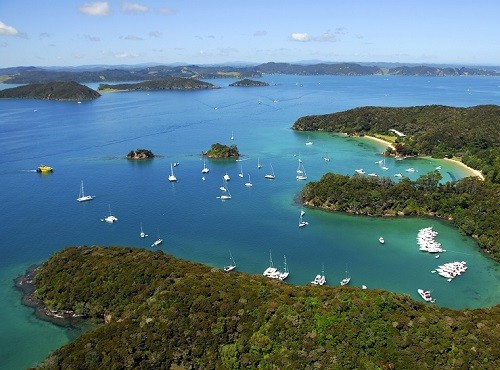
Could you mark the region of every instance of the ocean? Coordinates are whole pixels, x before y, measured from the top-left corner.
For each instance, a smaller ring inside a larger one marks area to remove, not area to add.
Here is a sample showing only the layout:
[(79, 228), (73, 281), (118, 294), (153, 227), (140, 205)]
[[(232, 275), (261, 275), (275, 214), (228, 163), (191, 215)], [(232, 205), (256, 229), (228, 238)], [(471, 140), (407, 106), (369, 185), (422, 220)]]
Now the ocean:
[[(301, 207), (297, 202), (297, 195), (307, 181), (317, 181), (326, 171), (352, 175), (359, 168), (395, 179), (394, 174), (400, 173), (413, 179), (440, 166), (444, 182), (469, 175), (464, 169), (448, 161), (427, 158), (398, 161), (387, 157), (385, 171), (377, 164), (386, 146), (366, 138), (349, 138), (326, 133), (295, 132), (290, 128), (300, 116), (336, 112), (360, 106), (408, 106), (438, 104), (465, 107), (483, 104), (497, 104), (500, 100), (500, 79), (491, 77), (414, 77), (370, 76), (357, 77), (269, 75), (262, 78), (271, 86), (246, 88), (228, 87), (235, 80), (223, 79), (207, 81), (222, 87), (218, 90), (107, 93), (95, 101), (77, 103), (29, 100), (0, 100), (0, 146), (4, 153), (0, 158), (2, 212), (0, 218), (2, 233), (0, 248), (0, 369), (23, 369), (37, 364), (53, 351), (81, 333), (77, 329), (61, 328), (34, 318), (32, 309), (21, 305), (19, 292), (14, 289), (13, 280), (33, 264), (41, 263), (55, 252), (67, 246), (83, 245), (126, 246), (162, 250), (176, 257), (220, 268), (229, 263), (229, 252), (233, 255), (239, 272), (261, 274), (269, 265), (270, 252), (275, 267), (282, 267), (285, 255), (290, 274), (285, 283), (299, 286), (308, 284), (324, 268), (328, 285), (338, 285), (348, 270), (352, 286), (389, 290), (419, 299), (417, 288), (430, 289), (437, 305), (457, 309), (491, 306), (500, 303), (500, 265), (481, 254), (474, 240), (462, 235), (447, 223), (436, 219), (414, 218), (385, 219), (362, 217), (305, 209), (306, 228), (297, 228)], [(438, 258), (419, 251), (416, 239), (419, 228), (433, 226), (438, 233), (437, 239), (447, 251)], [(203, 161), (201, 153), (216, 143), (238, 146), (242, 160), (205, 160), (210, 173), (202, 175)], [(440, 264), (452, 261), (466, 261), (469, 271), (450, 282), (430, 272)], [(136, 162), (123, 159), (127, 153), (138, 148), (147, 148), (158, 156), (153, 160)], [(228, 186), (232, 200), (220, 201), (222, 177), (226, 172), (231, 176)], [(77, 202), (81, 181), (94, 200), (83, 203)], [(308, 179), (298, 182), (295, 177), (299, 157), (303, 162)], [(41, 163), (52, 166), (55, 172), (44, 175), (34, 172)], [(180, 163), (174, 169), (178, 182), (169, 183), (170, 163)], [(119, 219), (115, 224), (100, 221), (110, 212)], [(157, 247), (150, 246), (159, 236), (165, 241)], [(276, 180), (264, 179), (273, 167)], [(139, 238), (141, 224), (149, 238)], [(385, 244), (378, 243), (379, 236), (384, 236)], [(245, 187), (249, 177), (254, 186)]]

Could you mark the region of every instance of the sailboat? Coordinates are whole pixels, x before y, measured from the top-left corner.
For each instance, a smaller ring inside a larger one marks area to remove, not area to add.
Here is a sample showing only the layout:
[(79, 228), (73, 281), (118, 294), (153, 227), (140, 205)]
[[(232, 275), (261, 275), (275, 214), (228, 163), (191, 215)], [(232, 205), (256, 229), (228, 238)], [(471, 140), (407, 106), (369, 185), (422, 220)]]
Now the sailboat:
[(345, 278), (341, 280), (340, 285), (344, 286), (345, 285), (349, 284), (349, 283), (351, 279), (352, 278), (348, 275), (347, 268), (347, 264), (346, 266), (346, 276)]
[(109, 215), (103, 219), (100, 220), (109, 223), (113, 223), (119, 220), (114, 216), (111, 214), (110, 205), (108, 205), (109, 211)]
[(275, 176), (274, 171), (271, 163), (270, 168), (271, 166), (271, 172), (270, 174), (266, 174), (265, 177), (267, 179), (275, 179)]
[(228, 271), (227, 272), (234, 270), (236, 268), (236, 264), (232, 255), (230, 251), (229, 252), (230, 257), (230, 261), (229, 265), (228, 265), (224, 267), (224, 271)]
[(205, 159), (203, 163), (203, 168), (201, 172), (204, 173), (208, 173), (209, 171), (209, 170), (206, 166)]
[(234, 140), (234, 132), (232, 132), (231, 136), (231, 140)]
[(242, 164), (240, 167), (240, 173), (237, 175), (241, 178), (243, 178), (244, 177), (242, 169)]
[(301, 227), (307, 226), (309, 223), (308, 222), (303, 220), (303, 217), (304, 213), (305, 212), (301, 211), (299, 219), (298, 227), (300, 228)]
[(286, 257), (285, 255), (284, 258), (284, 267), (283, 271), (279, 272), (278, 276), (277, 276), (279, 280), (285, 280), (289, 275), (289, 271), (287, 266)]
[(253, 185), (250, 180), (250, 174), (248, 174), (248, 182), (245, 183), (245, 186), (249, 187), (253, 186)]
[(310, 140), (309, 136), (305, 144), (305, 145), (309, 146), (313, 144), (314, 143)]
[(152, 243), (151, 247), (155, 247), (162, 243), (163, 241), (164, 240), (160, 238), (160, 235), (158, 230), (158, 239), (154, 242)]
[(260, 160), (258, 157), (258, 161), (257, 168), (260, 169), (262, 168), (262, 165), (260, 164)]
[(171, 173), (168, 178), (168, 179), (170, 182), (174, 182), (178, 180), (177, 179), (174, 174), (173, 169), (173, 165), (171, 162)]
[(299, 169), (298, 167), (296, 179), (299, 180), (306, 180), (307, 178), (307, 177), (304, 166), (302, 162), (299, 163)]
[(218, 198), (224, 201), (225, 200), (229, 200), (231, 199), (231, 195), (227, 186), (226, 184), (225, 190), (226, 189), (224, 194), (223, 194), (219, 197)]
[(385, 159), (383, 159), (381, 166), (382, 170), (386, 170), (390, 169), (386, 166), (385, 162)]
[(311, 284), (318, 285), (324, 285), (326, 282), (326, 278), (324, 274), (324, 266), (323, 264), (321, 274), (316, 275), (315, 279), (312, 282), (311, 280)]
[(146, 233), (143, 231), (142, 221), (141, 223), (140, 228), (140, 237), (143, 238), (148, 237), (148, 234), (144, 234)]
[(79, 196), (77, 199), (78, 203), (79, 202), (89, 201), (95, 198), (94, 196), (89, 195), (85, 195), (84, 192), (83, 180), (82, 179), (81, 184)]
[(276, 274), (278, 270), (273, 266), (273, 263), (271, 253), (271, 249), (269, 253), (269, 258), (270, 264), (269, 266), (263, 273), (264, 276), (273, 278)]
[(227, 172), (226, 173), (223, 177), (223, 178), (226, 182), (229, 181), (230, 181), (230, 177)]

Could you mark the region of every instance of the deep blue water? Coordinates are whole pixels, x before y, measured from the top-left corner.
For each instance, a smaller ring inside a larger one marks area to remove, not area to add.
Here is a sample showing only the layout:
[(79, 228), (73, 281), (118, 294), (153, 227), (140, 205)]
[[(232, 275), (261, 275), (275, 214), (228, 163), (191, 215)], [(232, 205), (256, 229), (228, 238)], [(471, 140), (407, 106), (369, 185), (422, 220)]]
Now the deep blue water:
[[(4, 318), (0, 338), (0, 369), (21, 369), (33, 365), (79, 333), (36, 320), (29, 309), (20, 305), (20, 294), (12, 288), (12, 280), (31, 264), (42, 262), (58, 249), (74, 245), (123, 245), (149, 248), (159, 234), (164, 240), (161, 249), (177, 257), (221, 268), (228, 263), (230, 249), (236, 261), (238, 271), (259, 275), (268, 266), (271, 249), (275, 266), (281, 266), (285, 254), (291, 274), (286, 283), (304, 285), (311, 281), (324, 264), (328, 285), (338, 285), (348, 267), (352, 286), (385, 289), (419, 298), (417, 288), (431, 289), (438, 305), (454, 308), (491, 306), (500, 302), (499, 266), (479, 253), (476, 243), (445, 223), (434, 219), (376, 219), (306, 210), (307, 228), (297, 228), (300, 208), (293, 200), (305, 183), (295, 180), (299, 154), (310, 180), (317, 180), (328, 171), (350, 174), (357, 168), (392, 177), (399, 172), (413, 179), (439, 165), (445, 181), (467, 175), (462, 169), (447, 162), (429, 159), (397, 161), (386, 159), (386, 173), (376, 163), (385, 147), (368, 139), (354, 139), (322, 133), (296, 133), (289, 128), (302, 115), (329, 113), (365, 105), (400, 106), (439, 104), (465, 107), (481, 104), (498, 104), (500, 100), (500, 79), (485, 77), (447, 78), (397, 77), (265, 76), (270, 87), (246, 88), (227, 87), (233, 80), (210, 80), (223, 88), (210, 91), (109, 93), (92, 102), (57, 102), (26, 100), (0, 100), (0, 169), (2, 198), (0, 260), (0, 315)], [(216, 142), (237, 145), (243, 155), (242, 162), (207, 160), (210, 173), (202, 180), (203, 161), (200, 154)], [(438, 259), (419, 252), (415, 238), (419, 229), (431, 225), (439, 232), (438, 239), (448, 251)], [(439, 263), (466, 260), (470, 270), (450, 283), (430, 273)], [(138, 148), (148, 148), (160, 157), (148, 162), (132, 162), (122, 159), (129, 151)], [(223, 202), (219, 199), (222, 177), (226, 172), (232, 177), (228, 185), (233, 199)], [(97, 196), (92, 202), (76, 203), (81, 179), (85, 185), (86, 193)], [(32, 171), (42, 163), (55, 167), (53, 174), (41, 175)], [(113, 225), (100, 222), (110, 210), (120, 220)], [(167, 182), (171, 162), (180, 162), (174, 169), (178, 183)], [(276, 176), (274, 182), (263, 178), (272, 165)], [(139, 237), (140, 223), (150, 236), (144, 240)], [(411, 174), (404, 170), (412, 166), (419, 171)], [(380, 235), (386, 239), (384, 246), (377, 241)], [(249, 173), (253, 187), (246, 188)], [(308, 137), (314, 142), (312, 146), (305, 146)], [(323, 160), (325, 154), (331, 158), (330, 163)], [(242, 167), (244, 179), (237, 177)], [(257, 170), (257, 159), (263, 167)]]

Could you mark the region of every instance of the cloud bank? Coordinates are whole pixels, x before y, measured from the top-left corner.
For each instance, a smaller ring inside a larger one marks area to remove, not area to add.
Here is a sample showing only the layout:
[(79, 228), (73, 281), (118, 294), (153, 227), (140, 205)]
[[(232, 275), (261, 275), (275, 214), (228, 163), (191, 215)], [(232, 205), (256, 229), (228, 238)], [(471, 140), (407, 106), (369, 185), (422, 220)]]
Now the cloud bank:
[(107, 2), (95, 2), (93, 3), (87, 3), (79, 7), (78, 9), (81, 13), (92, 16), (103, 16), (108, 15), (110, 10), (109, 5)]
[(0, 35), (7, 36), (15, 36), (19, 35), (19, 33), (14, 27), (7, 25), (4, 23), (0, 21)]

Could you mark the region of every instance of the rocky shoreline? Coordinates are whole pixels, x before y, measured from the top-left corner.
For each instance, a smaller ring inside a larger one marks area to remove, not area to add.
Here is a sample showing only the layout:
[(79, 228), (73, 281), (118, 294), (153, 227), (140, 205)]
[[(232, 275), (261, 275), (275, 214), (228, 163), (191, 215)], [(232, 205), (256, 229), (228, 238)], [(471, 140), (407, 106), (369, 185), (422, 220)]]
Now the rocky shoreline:
[(34, 313), (36, 317), (42, 320), (47, 321), (59, 326), (66, 327), (72, 327), (76, 326), (84, 321), (86, 317), (82, 315), (77, 315), (74, 311), (68, 310), (61, 311), (53, 310), (46, 306), (42, 301), (35, 297), (35, 287), (33, 281), (40, 268), (38, 265), (33, 265), (28, 268), (24, 274), (14, 279), (14, 284), (15, 288), (22, 292), (21, 304), (34, 309)]

